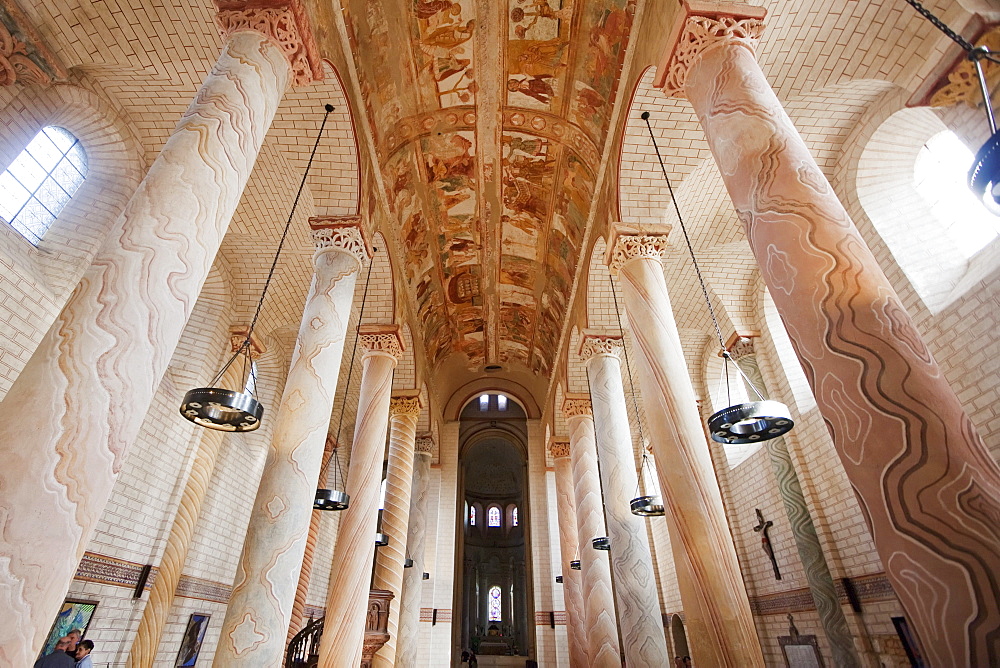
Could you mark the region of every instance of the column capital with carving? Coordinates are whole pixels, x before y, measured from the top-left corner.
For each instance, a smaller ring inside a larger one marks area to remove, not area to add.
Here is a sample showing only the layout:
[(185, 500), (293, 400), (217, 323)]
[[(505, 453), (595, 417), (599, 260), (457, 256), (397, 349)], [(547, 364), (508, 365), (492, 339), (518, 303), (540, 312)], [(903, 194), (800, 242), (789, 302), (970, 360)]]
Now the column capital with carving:
[[(242, 346), (246, 340), (248, 335), (249, 329), (248, 325), (235, 325), (230, 328), (230, 337), (231, 349), (233, 353), (237, 352)], [(249, 354), (252, 361), (257, 359), (267, 351), (266, 347), (259, 339), (255, 333), (249, 333), (250, 337)]]
[(393, 395), (390, 400), (389, 413), (390, 417), (397, 416), (418, 418), (422, 405), (420, 398), (414, 394), (409, 393), (405, 394)]
[(13, 0), (0, 0), (0, 86), (12, 85), (16, 83), (30, 85), (47, 85), (59, 80), (65, 80), (68, 76), (67, 70), (54, 53), (50, 51), (27, 17)]
[(399, 326), (386, 324), (371, 324), (359, 326), (359, 344), (363, 349), (365, 355), (380, 354), (393, 357), (397, 362), (402, 355), (404, 349)]
[(567, 393), (564, 400), (562, 409), (566, 418), (570, 418), (580, 416), (593, 416), (592, 404), (589, 396), (580, 394), (571, 394)]
[(337, 250), (351, 254), (358, 260), (359, 267), (371, 258), (371, 248), (359, 215), (350, 216), (325, 216), (309, 217), (309, 223), (312, 237), (317, 253), (327, 250)]
[(311, 28), (309, 17), (301, 0), (214, 0), (216, 11), (215, 21), (224, 40), (237, 31), (253, 31), (265, 36), (281, 50), (288, 61), (292, 76), (291, 80), (293, 87), (324, 79), (321, 56)]
[(425, 455), (429, 457), (433, 455), (434, 441), (433, 436), (429, 433), (417, 437), (415, 441), (415, 453), (418, 455)]
[(669, 249), (668, 238), (671, 229), (671, 225), (661, 224), (655, 224), (639, 226), (616, 222), (610, 225), (605, 261), (611, 270), (613, 274), (617, 274), (625, 264), (634, 259), (650, 258), (659, 261), (665, 258)]
[(585, 363), (597, 355), (608, 355), (619, 359), (624, 346), (622, 334), (601, 334), (594, 332), (589, 332), (585, 331), (582, 336), (578, 353)]
[(568, 440), (556, 439), (552, 439), (549, 444), (549, 452), (554, 459), (562, 458), (570, 456), (570, 443)]
[(755, 354), (755, 346), (754, 339), (760, 336), (760, 333), (756, 331), (735, 331), (730, 336), (726, 342), (726, 350), (734, 361), (746, 356)]
[(753, 52), (763, 33), (766, 8), (754, 5), (713, 0), (682, 0), (682, 10), (685, 14), (676, 20), (671, 38), (668, 42), (654, 78), (653, 87), (662, 90), (667, 97), (683, 97), (687, 76), (693, 64), (706, 49), (719, 44), (730, 43), (742, 44)]

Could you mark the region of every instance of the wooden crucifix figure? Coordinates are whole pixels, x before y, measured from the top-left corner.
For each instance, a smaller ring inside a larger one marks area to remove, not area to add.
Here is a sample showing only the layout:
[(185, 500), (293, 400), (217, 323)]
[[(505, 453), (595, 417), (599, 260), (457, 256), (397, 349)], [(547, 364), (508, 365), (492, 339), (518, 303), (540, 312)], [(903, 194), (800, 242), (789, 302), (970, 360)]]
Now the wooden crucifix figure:
[(782, 579), (773, 548), (768, 532), (773, 523), (771, 520), (765, 521), (761, 511), (758, 507), (755, 511), (759, 522), (757, 526), (753, 527), (753, 530), (761, 534), (761, 544), (771, 563), (776, 581)]

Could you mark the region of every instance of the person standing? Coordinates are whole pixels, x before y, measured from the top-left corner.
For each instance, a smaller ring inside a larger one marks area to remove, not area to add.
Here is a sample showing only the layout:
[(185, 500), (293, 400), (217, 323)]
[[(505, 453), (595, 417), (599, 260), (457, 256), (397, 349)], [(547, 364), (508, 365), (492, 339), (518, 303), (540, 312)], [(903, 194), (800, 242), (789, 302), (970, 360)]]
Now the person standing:
[(60, 639), (51, 653), (38, 659), (32, 668), (73, 668), (76, 664), (75, 659), (67, 654), (67, 649), (70, 647), (72, 640), (69, 636), (65, 636)]
[(75, 655), (76, 660), (75, 665), (76, 668), (93, 668), (92, 659), (90, 655), (94, 647), (94, 643), (88, 639), (84, 639), (78, 644)]

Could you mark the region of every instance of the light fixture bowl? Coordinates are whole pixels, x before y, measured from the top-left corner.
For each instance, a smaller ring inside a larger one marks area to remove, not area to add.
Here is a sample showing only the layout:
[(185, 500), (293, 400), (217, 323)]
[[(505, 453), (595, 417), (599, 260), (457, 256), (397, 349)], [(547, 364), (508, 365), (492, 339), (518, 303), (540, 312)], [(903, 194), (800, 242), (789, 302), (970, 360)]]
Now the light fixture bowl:
[(341, 511), (349, 508), (349, 501), (350, 497), (344, 491), (325, 489), (317, 489), (313, 508), (317, 510), (330, 511)]
[(389, 539), (387, 535), (383, 533), (375, 533), (375, 547), (383, 547), (389, 545)]
[(712, 440), (726, 444), (744, 444), (764, 441), (776, 438), (788, 432), (794, 425), (788, 407), (781, 402), (767, 400), (734, 405), (714, 413), (707, 421)]
[(581, 560), (576, 559), (578, 560), (571, 560), (569, 564), (571, 570), (576, 570), (578, 571), (582, 569), (582, 567)]
[(652, 517), (663, 516), (665, 512), (661, 497), (654, 495), (640, 496), (631, 500), (630, 505), (632, 514), (644, 517)]
[(968, 174), (969, 187), (983, 202), (988, 209), (995, 214), (1000, 215), (1000, 130), (991, 136), (983, 145), (976, 154), (974, 162)]
[(263, 406), (250, 394), (219, 388), (195, 388), (185, 394), (179, 410), (182, 416), (198, 425), (215, 430), (231, 432), (246, 432), (256, 430), (260, 425), (264, 410)]
[(594, 550), (609, 551), (610, 549), (610, 541), (608, 537), (598, 537), (592, 539), (592, 546)]

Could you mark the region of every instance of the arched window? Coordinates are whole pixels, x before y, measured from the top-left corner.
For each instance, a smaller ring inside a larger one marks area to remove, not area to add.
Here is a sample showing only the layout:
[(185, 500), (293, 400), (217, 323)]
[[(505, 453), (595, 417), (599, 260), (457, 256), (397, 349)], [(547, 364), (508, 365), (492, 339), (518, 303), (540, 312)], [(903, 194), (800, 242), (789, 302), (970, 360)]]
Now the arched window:
[(498, 411), (506, 411), (508, 403), (507, 397), (503, 395), (497, 395), (497, 407)]
[(496, 506), (491, 506), (488, 511), (488, 527), (501, 527), (501, 516), (500, 509)]
[(476, 526), (476, 509), (474, 505), (469, 507), (469, 522), (470, 526)]
[(41, 130), (0, 176), (0, 216), (31, 243), (37, 246), (49, 228), (83, 183), (88, 170), (86, 154), (78, 139), (63, 127), (49, 126)]
[(479, 410), (484, 412), (489, 410), (489, 394), (484, 394), (479, 396)]
[(248, 374), (244, 390), (244, 394), (256, 395), (256, 384), (258, 376), (258, 369), (256, 361), (251, 361), (249, 374)]
[(511, 512), (511, 526), (514, 527), (518, 526), (518, 509), (515, 505)]
[(501, 601), (501, 590), (499, 586), (493, 585), (488, 592), (488, 614), (490, 622), (502, 622)]

